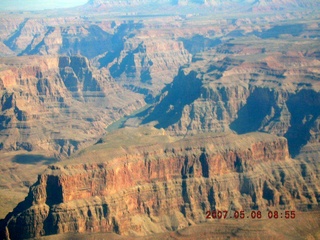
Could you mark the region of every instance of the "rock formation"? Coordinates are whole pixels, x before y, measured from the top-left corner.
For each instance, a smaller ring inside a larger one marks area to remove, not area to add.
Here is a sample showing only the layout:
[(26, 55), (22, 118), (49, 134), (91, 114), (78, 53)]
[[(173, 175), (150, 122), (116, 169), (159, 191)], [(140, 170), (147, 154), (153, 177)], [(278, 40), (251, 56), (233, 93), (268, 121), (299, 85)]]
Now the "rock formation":
[[(206, 212), (210, 210), (251, 212), (256, 211), (313, 211), (319, 207), (320, 196), (319, 167), (320, 147), (319, 23), (318, 14), (319, 1), (277, 0), (268, 1), (204, 0), (150, 0), (120, 1), (91, 0), (84, 6), (65, 10), (31, 13), (16, 12), (0, 15), (0, 159), (1, 163), (0, 194), (13, 193), (20, 187), (19, 203), (30, 186), (28, 196), (0, 222), (0, 239), (24, 239), (64, 233), (109, 233), (134, 236), (142, 236), (179, 230), (202, 223), (207, 226)], [(32, 175), (36, 176), (47, 165), (52, 163), (34, 185)], [(118, 130), (110, 131), (118, 126), (136, 126)], [(232, 229), (237, 233), (239, 224), (235, 221)]]
[(182, 69), (172, 83), (165, 88), (157, 103), (150, 109), (142, 123), (157, 121), (156, 127), (165, 128), (173, 134), (185, 135), (201, 132), (224, 132), (232, 130), (240, 134), (257, 131), (266, 132), (286, 137), (289, 141), (290, 152), (294, 156), (298, 154), (301, 148), (310, 141), (317, 141), (312, 136), (319, 136), (318, 126), (320, 109), (319, 76), (317, 69), (320, 63), (318, 59), (305, 56), (301, 53), (292, 52), (284, 55), (276, 53), (255, 63), (250, 63), (245, 60), (231, 59), (228, 55), (221, 59), (211, 60), (214, 53), (198, 55), (199, 61), (195, 60), (189, 67)]
[[(205, 134), (181, 140), (170, 140), (163, 131), (145, 128), (136, 130), (124, 129), (108, 138), (118, 138), (119, 143), (113, 143), (107, 140), (83, 152), (73, 160), (68, 161), (67, 165), (50, 166), (44, 174), (39, 175), (38, 181), (31, 187), (27, 198), (13, 212), (8, 215), (3, 223), (2, 234), (6, 233), (9, 239), (32, 238), (44, 235), (71, 232), (114, 232), (125, 235), (129, 234), (144, 235), (150, 233), (174, 230), (205, 221), (205, 212), (212, 209), (233, 211), (238, 210), (265, 209), (275, 207), (283, 209), (299, 209), (316, 207), (320, 200), (318, 173), (301, 161), (290, 159), (286, 139), (260, 133), (255, 133), (238, 136), (233, 134)], [(139, 139), (143, 141), (145, 135), (150, 146), (143, 146)]]
[(145, 36), (141, 36), (141, 40), (139, 37), (126, 42), (124, 49), (119, 53), (120, 57), (110, 64), (110, 70), (111, 76), (119, 82), (123, 83), (129, 89), (140, 92), (134, 88), (141, 88), (147, 90), (150, 94), (154, 95), (160, 91), (166, 83), (170, 83), (178, 71), (179, 67), (190, 62), (191, 62), (191, 55), (184, 47), (182, 42), (173, 41), (168, 39), (164, 41), (161, 39), (157, 40), (147, 37), (148, 40), (144, 40)]
[[(0, 134), (0, 149), (7, 150), (16, 150), (23, 149), (29, 151), (43, 149), (56, 154), (69, 155), (79, 148), (81, 144), (95, 139), (102, 134), (110, 123), (139, 108), (145, 104), (143, 98), (120, 87), (109, 77), (93, 70), (85, 57), (73, 56), (75, 57), (21, 57), (13, 59), (12, 62), (2, 61), (2, 70), (0, 74), (0, 97), (1, 101)], [(72, 132), (77, 131), (76, 135)]]
[[(183, 47), (183, 42), (176, 38), (172, 38), (172, 31), (166, 32), (162, 30), (162, 26), (166, 27), (170, 21), (176, 21), (177, 17), (165, 19), (165, 24), (160, 18), (157, 23), (146, 21), (142, 22), (128, 21), (112, 21), (108, 20), (103, 22), (90, 23), (85, 20), (74, 17), (62, 18), (40, 20), (36, 18), (16, 19), (16, 24), (4, 22), (2, 27), (5, 29), (0, 35), (3, 39), (3, 46), (0, 50), (0, 54), (5, 55), (9, 54), (22, 56), (27, 55), (66, 55), (70, 56), (77, 55), (82, 55), (92, 61), (92, 65), (99, 68), (106, 68), (116, 80), (128, 88), (146, 95), (150, 94), (155, 95), (162, 89), (165, 84), (171, 82), (178, 71), (179, 67), (191, 61), (191, 54)], [(172, 30), (180, 26), (169, 26)]]

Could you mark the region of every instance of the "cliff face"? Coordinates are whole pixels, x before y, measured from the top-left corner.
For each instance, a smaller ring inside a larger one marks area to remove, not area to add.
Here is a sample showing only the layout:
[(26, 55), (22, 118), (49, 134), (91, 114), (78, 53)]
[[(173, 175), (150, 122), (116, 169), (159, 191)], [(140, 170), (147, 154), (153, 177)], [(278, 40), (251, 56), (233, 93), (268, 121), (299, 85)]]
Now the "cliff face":
[[(28, 197), (11, 213), (5, 219), (3, 231), (12, 239), (38, 237), (44, 235), (71, 232), (114, 232), (125, 235), (130, 234), (144, 235), (150, 233), (174, 230), (205, 221), (205, 212), (212, 209), (221, 210), (237, 210), (264, 209), (274, 207), (285, 209), (292, 209), (316, 206), (320, 200), (318, 174), (310, 166), (305, 172), (303, 162), (290, 159), (286, 139), (264, 134), (255, 133), (239, 136), (232, 134), (220, 135), (208, 134), (169, 143), (158, 144), (164, 140), (156, 135), (149, 146), (129, 146), (122, 154), (123, 148), (114, 147), (109, 150), (115, 153), (114, 158), (102, 158), (108, 151), (108, 144), (94, 147), (95, 157), (89, 151), (81, 154), (78, 158), (64, 166), (52, 166), (38, 178), (38, 182), (31, 187)], [(84, 164), (80, 162), (94, 159), (95, 163)], [(140, 135), (129, 135), (137, 139)]]
[[(48, 56), (65, 55), (69, 56), (78, 55), (84, 56), (90, 60), (94, 66), (109, 72), (114, 79), (131, 90), (142, 93), (146, 95), (150, 94), (154, 95), (158, 93), (166, 83), (171, 82), (178, 71), (179, 67), (191, 61), (191, 55), (184, 47), (183, 42), (175, 38), (175, 34), (172, 30), (177, 28), (176, 24), (171, 24), (170, 21), (176, 21), (177, 17), (171, 17), (164, 20), (158, 18), (156, 22), (147, 20), (143, 21), (116, 21), (108, 20), (92, 22), (74, 17), (54, 18), (41, 20), (37, 18), (14, 19), (18, 22), (9, 23), (6, 18), (0, 27), (0, 39), (3, 43), (3, 47), (0, 46), (0, 56), (9, 54), (21, 56), (30, 55), (43, 55)], [(162, 28), (168, 28), (168, 30), (162, 30)]]
[(66, 17), (46, 18), (40, 19), (35, 17), (25, 18), (13, 17), (9, 15), (3, 17), (0, 27), (0, 38), (7, 48), (17, 55), (53, 55), (64, 54), (73, 55), (80, 54), (90, 59), (111, 49), (114, 47), (112, 41), (113, 33), (114, 31), (111, 25), (113, 21), (106, 21), (100, 24), (93, 24), (77, 17)]
[[(228, 41), (228, 37), (239, 37), (250, 33), (264, 37), (269, 35), (285, 33), (286, 27), (274, 28), (266, 23), (293, 18), (290, 14), (284, 16), (283, 14), (277, 15), (272, 19), (268, 17), (250, 18), (241, 18), (233, 20), (212, 19), (209, 24), (206, 20), (194, 18), (194, 12), (188, 13), (192, 7), (181, 16), (176, 14), (176, 8), (168, 6), (154, 11), (154, 18), (144, 17), (135, 20), (131, 19), (125, 20), (112, 20), (108, 18), (92, 16), (92, 22), (86, 15), (88, 10), (85, 6), (83, 16), (79, 17), (74, 16), (70, 13), (70, 17), (52, 17), (43, 19), (32, 15), (28, 18), (7, 14), (1, 18), (0, 29), (0, 56), (15, 56), (38, 55), (50, 56), (65, 55), (69, 56), (81, 55), (89, 59), (92, 65), (107, 72), (124, 87), (132, 91), (141, 93), (152, 98), (167, 84), (176, 76), (180, 67), (191, 62), (192, 54), (214, 48), (223, 41)], [(227, 9), (238, 8), (234, 1), (185, 1), (206, 12), (210, 16), (212, 9), (218, 9), (220, 5)], [(149, 1), (94, 1), (87, 5), (108, 5), (121, 6), (142, 5)], [(220, 49), (221, 53), (230, 51), (230, 47), (226, 45), (224, 49)], [(184, 4), (174, 1), (167, 1), (169, 5)], [(315, 30), (310, 30), (310, 37), (319, 34)], [(162, 9), (168, 12), (168, 16), (163, 17)], [(143, 7), (140, 14), (148, 16)], [(298, 24), (298, 28), (303, 28), (306, 24)], [(134, 16), (138, 13), (132, 10)], [(213, 8), (207, 6), (213, 4)], [(114, 10), (117, 14), (119, 10)]]
[[(129, 89), (143, 94), (155, 96), (167, 84), (171, 82), (180, 67), (191, 62), (191, 55), (215, 47), (230, 37), (237, 37), (249, 34), (254, 34), (258, 36), (279, 35), (286, 32), (287, 27), (275, 28), (265, 23), (292, 18), (291, 14), (285, 15), (275, 15), (274, 20), (267, 17), (251, 18), (241, 18), (233, 20), (212, 19), (209, 24), (206, 20), (194, 18), (194, 13), (178, 16), (174, 7), (167, 7), (168, 16), (162, 17), (161, 9), (154, 12), (160, 11), (160, 16), (155, 15), (153, 18), (143, 17), (137, 20), (130, 19), (126, 20), (114, 20), (93, 16), (92, 18), (71, 16), (67, 17), (52, 17), (43, 19), (35, 16), (28, 18), (8, 14), (1, 17), (0, 30), (0, 56), (15, 56), (38, 55), (50, 56), (65, 55), (69, 56), (81, 55), (89, 59), (93, 66), (103, 69), (124, 86)], [(207, 15), (212, 13), (212, 8), (207, 7), (210, 1), (200, 2), (201, 8)], [(318, 36), (316, 29), (311, 29), (308, 37)], [(229, 52), (231, 47), (225, 45), (225, 49), (220, 49), (220, 53)], [(217, 4), (225, 5), (226, 8), (232, 8), (229, 3), (219, 2)], [(302, 28), (308, 24), (298, 24), (298, 33)], [(125, 1), (114, 1), (123, 5)], [(112, 5), (112, 0), (107, 2)]]
[(43, 149), (56, 154), (69, 155), (80, 147), (82, 143), (95, 139), (104, 132), (104, 127), (114, 121), (144, 105), (144, 101), (141, 96), (123, 89), (102, 72), (94, 71), (86, 58), (77, 56), (78, 57), (25, 57), (15, 58), (10, 61), (3, 61), (1, 65), (2, 69), (0, 73), (0, 149), (7, 150), (16, 150), (23, 149), (29, 151)]
[(178, 71), (179, 67), (190, 62), (191, 62), (191, 55), (184, 47), (182, 42), (166, 39), (162, 39), (156, 40), (150, 37), (150, 35), (154, 35), (154, 32), (146, 32), (144, 36), (139, 36), (134, 39), (126, 41), (124, 48), (119, 54), (119, 57), (110, 64), (110, 73), (116, 80), (123, 83), (128, 88), (134, 91), (139, 91), (139, 87), (143, 91), (142, 89), (154, 95), (162, 89), (164, 85), (172, 81), (172, 80)]
[[(56, 160), (51, 155), (71, 157), (47, 169), (30, 189), (28, 196), (0, 223), (1, 237), (15, 239), (40, 237), (44, 235), (73, 232), (112, 232), (125, 235), (143, 235), (175, 230), (206, 221), (206, 210), (279, 210), (312, 209), (319, 206), (320, 109), (319, 60), (319, 25), (317, 10), (320, 1), (274, 0), (270, 1), (170, 0), (157, 1), (153, 0), (117, 1), (92, 0), (85, 7), (27, 15), (7, 13), (0, 20), (0, 56), (11, 56), (0, 59), (0, 151), (27, 150), (31, 154), (10, 153), (1, 157), (1, 187), (4, 193), (11, 192), (17, 185), (30, 187), (30, 179), (25, 176)], [(134, 114), (124, 125), (152, 124), (165, 130), (125, 129), (109, 134), (104, 130), (108, 125), (130, 114), (155, 99), (155, 103), (146, 111)], [(267, 11), (284, 7), (291, 7), (286, 13), (243, 15), (243, 11)], [(226, 19), (213, 11), (233, 12)], [(302, 11), (290, 12), (297, 7), (311, 7)], [(53, 17), (41, 19), (44, 14)], [(70, 17), (61, 17), (65, 12)], [(96, 141), (104, 133), (104, 138)]]
[[(276, 53), (255, 63), (247, 62), (246, 57), (233, 59), (228, 56), (221, 59), (211, 60), (211, 58), (216, 56), (213, 51), (212, 55), (199, 54), (190, 67), (182, 69), (172, 83), (163, 90), (156, 104), (146, 114), (142, 123), (157, 122), (156, 127), (165, 128), (173, 134), (183, 135), (209, 131), (218, 132), (223, 132), (232, 130), (240, 134), (257, 131), (266, 132), (286, 137), (289, 142), (290, 153), (294, 156), (298, 154), (301, 148), (309, 142), (317, 142), (319, 134), (318, 127), (320, 103), (320, 98), (318, 78), (318, 72), (319, 60), (293, 52), (283, 55)], [(239, 52), (240, 56), (245, 53)]]

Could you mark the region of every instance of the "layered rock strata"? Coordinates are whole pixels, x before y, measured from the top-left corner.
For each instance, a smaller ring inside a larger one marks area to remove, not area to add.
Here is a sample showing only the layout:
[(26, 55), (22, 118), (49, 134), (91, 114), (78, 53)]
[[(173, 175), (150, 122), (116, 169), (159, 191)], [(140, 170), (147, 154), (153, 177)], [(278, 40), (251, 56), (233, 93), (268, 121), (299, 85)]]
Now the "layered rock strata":
[[(232, 130), (240, 134), (255, 131), (266, 132), (286, 137), (289, 141), (290, 153), (294, 156), (298, 154), (301, 148), (309, 142), (319, 142), (319, 132), (318, 127), (320, 108), (319, 76), (318, 69), (320, 62), (316, 57), (312, 58), (299, 52), (290, 52), (286, 54), (272, 53), (267, 57), (255, 63), (248, 61), (246, 56), (238, 57), (246, 53), (237, 52), (238, 58), (232, 58), (228, 56), (219, 56), (212, 52), (198, 55), (190, 66), (182, 69), (172, 83), (162, 90), (157, 102), (152, 108), (145, 112), (145, 117), (142, 123), (156, 122), (156, 127), (163, 128), (175, 135), (191, 135), (200, 132), (224, 132)], [(240, 48), (236, 51), (249, 52)], [(234, 46), (229, 51), (238, 47)]]
[[(150, 94), (155, 95), (162, 89), (165, 84), (172, 81), (180, 66), (191, 62), (191, 54), (183, 47), (183, 42), (174, 37), (174, 30), (181, 24), (170, 24), (180, 19), (179, 17), (169, 17), (162, 19), (139, 21), (124, 21), (105, 19), (102, 21), (91, 22), (81, 18), (71, 17), (62, 18), (60, 17), (41, 20), (35, 17), (22, 19), (17, 17), (10, 24), (7, 18), (3, 18), (3, 22), (0, 26), (0, 41), (3, 43), (0, 46), (0, 56), (15, 55), (21, 56), (30, 55), (47, 55), (51, 56), (62, 55), (82, 55), (92, 61), (93, 65), (99, 68), (103, 68), (107, 71), (118, 81), (131, 90), (142, 93), (146, 95)], [(161, 28), (169, 28), (165, 31)]]
[[(316, 207), (320, 202), (319, 181), (319, 173), (302, 161), (290, 159), (286, 139), (267, 134), (255, 133), (238, 136), (233, 134), (206, 134), (180, 140), (169, 141), (164, 132), (160, 130), (155, 134), (146, 129), (142, 135), (136, 130), (122, 140), (137, 142), (133, 145), (126, 145), (102, 141), (87, 151), (83, 151), (79, 156), (64, 166), (60, 165), (50, 166), (46, 172), (40, 175), (37, 182), (31, 187), (27, 198), (10, 213), (2, 224), (2, 237), (13, 239), (33, 238), (45, 235), (72, 232), (113, 232), (126, 235), (142, 235), (179, 229), (205, 221), (205, 212), (212, 209), (229, 211), (258, 209), (263, 210), (270, 208), (285, 209), (300, 209)], [(129, 139), (140, 140), (143, 134), (149, 139), (149, 146)]]
[(86, 57), (74, 56), (72, 57), (22, 57), (9, 60), (2, 60), (0, 74), (0, 150), (17, 150), (21, 149), (29, 151), (42, 149), (58, 155), (69, 155), (79, 148), (83, 144), (97, 138), (105, 132), (105, 128), (111, 123), (145, 104), (142, 96), (128, 91), (122, 88), (117, 84), (105, 73), (97, 71), (91, 67)]

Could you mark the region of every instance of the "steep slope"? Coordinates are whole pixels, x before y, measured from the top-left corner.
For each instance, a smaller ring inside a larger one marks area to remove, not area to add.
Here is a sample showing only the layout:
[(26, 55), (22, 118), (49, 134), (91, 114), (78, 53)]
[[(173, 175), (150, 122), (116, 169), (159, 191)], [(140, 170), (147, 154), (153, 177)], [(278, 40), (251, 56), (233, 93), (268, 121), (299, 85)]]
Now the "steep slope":
[(310, 141), (319, 142), (319, 133), (318, 126), (320, 109), (319, 76), (318, 69), (320, 63), (318, 57), (311, 57), (308, 53), (290, 51), (286, 53), (275, 52), (264, 54), (265, 49), (252, 47), (249, 49), (242, 45), (230, 45), (227, 55), (221, 54), (222, 46), (211, 52), (197, 55), (190, 67), (183, 68), (173, 82), (164, 89), (157, 103), (148, 111), (142, 123), (157, 122), (155, 126), (161, 128), (165, 128), (173, 134), (183, 135), (210, 131), (217, 132), (234, 131), (241, 134), (256, 131), (266, 132), (286, 137), (289, 141), (290, 153), (294, 156), (298, 154), (301, 148)]
[[(67, 162), (65, 166), (61, 164), (49, 167), (46, 173), (40, 175), (36, 184), (30, 188), (29, 196), (11, 213), (6, 218), (2, 226), (2, 232), (12, 239), (36, 237), (43, 235), (72, 232), (113, 232), (126, 235), (131, 234), (143, 235), (151, 233), (180, 229), (193, 224), (206, 221), (205, 212), (212, 209), (229, 211), (258, 209), (262, 211), (268, 208), (281, 209), (301, 209), (317, 207), (320, 201), (319, 176), (315, 169), (308, 166), (308, 171), (302, 176), (304, 162), (290, 159), (286, 139), (266, 134), (256, 133), (239, 136), (232, 134), (205, 134), (177, 141), (167, 136), (164, 131), (144, 128), (142, 129), (124, 129), (110, 135), (99, 144), (84, 151), (73, 160)], [(116, 142), (108, 141), (113, 138)]]
[[(71, 55), (80, 54), (88, 58), (92, 58), (106, 51), (113, 46), (109, 45), (111, 41), (112, 35), (111, 21), (107, 22), (103, 25), (99, 26), (95, 24), (86, 23), (86, 21), (77, 17), (57, 17), (40, 19), (35, 17), (20, 19), (18, 17), (8, 15), (3, 19), (4, 21), (0, 27), (2, 35), (3, 42), (7, 47), (18, 55), (48, 55), (67, 54)], [(19, 25), (13, 25), (14, 22), (9, 22), (10, 17), (17, 21), (21, 21)]]
[(23, 149), (28, 151), (37, 150), (46, 150), (55, 154), (69, 155), (79, 148), (81, 144), (91, 141), (102, 135), (109, 124), (125, 115), (130, 113), (145, 104), (141, 95), (135, 94), (121, 88), (105, 73), (97, 71), (90, 67), (88, 60), (83, 57), (76, 56), (72, 57), (21, 57), (1, 60), (0, 83), (0, 150), (16, 150)]
[[(116, 17), (109, 17), (99, 13), (92, 13), (87, 9), (83, 16), (79, 17), (67, 12), (70, 16), (64, 18), (60, 15), (43, 18), (33, 15), (24, 18), (19, 15), (6, 14), (2, 17), (0, 25), (0, 55), (5, 56), (43, 55), (48, 56), (66, 55), (70, 56), (77, 55), (85, 56), (91, 62), (92, 66), (109, 71), (112, 77), (123, 86), (132, 91), (144, 94), (149, 102), (166, 84), (170, 83), (177, 74), (180, 67), (191, 62), (192, 54), (214, 48), (232, 38), (246, 35), (264, 38), (274, 37), (278, 38), (285, 34), (289, 34), (293, 31), (293, 35), (308, 38), (314, 38), (319, 36), (317, 24), (312, 27), (309, 23), (276, 26), (278, 22), (286, 19), (303, 18), (305, 12), (296, 12), (284, 15), (279, 13), (271, 17), (267, 15), (245, 17), (240, 13), (229, 19), (221, 18), (212, 19), (210, 9), (205, 15), (208, 19), (197, 16), (197, 12), (205, 11), (209, 7), (197, 8), (190, 7), (196, 12), (181, 15), (177, 14), (177, 9), (168, 11), (166, 16), (148, 13), (139, 12), (127, 17), (119, 17), (124, 14), (115, 10)], [(229, 49), (220, 49), (222, 53)], [(166, 11), (159, 7), (161, 12)], [(135, 18), (137, 13), (140, 18)]]
[(124, 49), (119, 53), (119, 57), (115, 59), (110, 65), (110, 72), (111, 76), (128, 88), (135, 91), (142, 92), (144, 88), (147, 94), (156, 95), (167, 83), (171, 82), (178, 71), (179, 67), (190, 62), (192, 57), (184, 47), (182, 42), (162, 38), (158, 40), (150, 38), (147, 31), (145, 37), (141, 34), (133, 39), (126, 41)]
[[(67, 10), (32, 13), (3, 13), (0, 20), (0, 56), (9, 56), (0, 60), (0, 196), (0, 205), (2, 212), (11, 210), (13, 205), (2, 207), (19, 189), (19, 202), (44, 166), (56, 162), (58, 157), (71, 155), (70, 161), (51, 166), (30, 189), (29, 195), (1, 224), (1, 237), (24, 238), (61, 233), (81, 233), (102, 232), (116, 233), (126, 235), (143, 235), (175, 230), (188, 231), (185, 227), (206, 221), (207, 210), (245, 210), (246, 214), (260, 210), (266, 215), (268, 210), (286, 211), (311, 210), (319, 206), (320, 109), (319, 82), (319, 1), (276, 0), (272, 1), (200, 1), (196, 0), (160, 1), (147, 0), (127, 1), (93, 1), (82, 7)], [(119, 118), (129, 119), (124, 125), (152, 124), (161, 129), (124, 129), (97, 140), (98, 136), (106, 134), (106, 127)], [(297, 220), (285, 230), (286, 234), (295, 226), (289, 235), (298, 238), (308, 237), (298, 232), (307, 224), (307, 217), (301, 225)], [(235, 223), (225, 233), (222, 228), (221, 238), (238, 235), (244, 229), (252, 234), (252, 230)], [(161, 89), (155, 104), (144, 113), (133, 114), (139, 118), (130, 118), (129, 114), (152, 101)], [(276, 235), (271, 231), (278, 228), (277, 221), (270, 221), (262, 227), (269, 230), (273, 238), (284, 239), (282, 233)], [(255, 131), (274, 134), (250, 133)], [(216, 229), (214, 224), (206, 228)], [(83, 148), (97, 142), (93, 147)], [(255, 240), (258, 235), (250, 235)]]
[[(85, 19), (80, 19), (76, 17), (64, 18), (60, 17), (56, 18), (43, 19), (35, 18), (18, 19), (21, 21), (18, 26), (6, 21), (0, 26), (0, 31), (3, 27), (3, 46), (0, 53), (4, 56), (9, 54), (22, 56), (29, 55), (44, 55), (48, 56), (65, 55), (71, 56), (76, 55), (82, 55), (89, 59), (93, 65), (99, 68), (104, 68), (110, 71), (111, 76), (127, 88), (139, 93), (155, 95), (163, 88), (166, 83), (171, 82), (177, 72), (179, 67), (191, 61), (191, 55), (184, 47), (183, 42), (172, 35), (179, 25), (169, 23), (180, 18), (176, 17), (155, 20), (135, 21), (116, 21), (108, 19), (101, 21), (97, 21), (93, 23)], [(161, 28), (169, 28), (164, 30)]]

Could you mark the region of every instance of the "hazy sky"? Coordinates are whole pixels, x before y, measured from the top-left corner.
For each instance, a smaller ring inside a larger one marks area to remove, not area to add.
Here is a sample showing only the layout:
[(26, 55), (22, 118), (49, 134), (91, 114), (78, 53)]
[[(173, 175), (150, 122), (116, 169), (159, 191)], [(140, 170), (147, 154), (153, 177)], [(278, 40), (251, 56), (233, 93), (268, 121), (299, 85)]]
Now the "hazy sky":
[(60, 8), (71, 7), (75, 6), (82, 5), (88, 2), (88, 0), (0, 0), (0, 10), (40, 10), (45, 9)]

